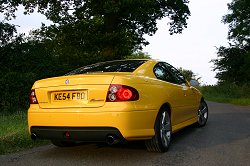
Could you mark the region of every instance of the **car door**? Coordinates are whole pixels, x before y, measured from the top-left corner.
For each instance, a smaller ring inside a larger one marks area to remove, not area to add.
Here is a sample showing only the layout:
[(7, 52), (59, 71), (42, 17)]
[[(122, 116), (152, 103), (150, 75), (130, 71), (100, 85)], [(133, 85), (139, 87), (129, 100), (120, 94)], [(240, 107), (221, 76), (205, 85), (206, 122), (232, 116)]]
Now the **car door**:
[(170, 97), (166, 98), (167, 102), (169, 102), (171, 106), (171, 108), (172, 114), (171, 112), (172, 124), (174, 125), (178, 124), (184, 121), (185, 120), (185, 116), (182, 114), (185, 114), (187, 111), (187, 102), (185, 101), (186, 97), (184, 92), (185, 92), (187, 88), (182, 86), (183, 85), (179, 85), (177, 80), (173, 74), (174, 73), (171, 73), (166, 64), (163, 63), (165, 62), (160, 62), (156, 64), (154, 68), (154, 73), (157, 79), (161, 80), (164, 82), (161, 84), (165, 85), (163, 90), (161, 91), (164, 93), (169, 93), (165, 96), (169, 96)]
[(182, 109), (182, 112), (180, 112), (180, 120), (181, 118), (183, 122), (185, 121), (193, 118), (196, 117), (197, 109), (196, 111), (197, 101), (197, 96), (194, 90), (187, 82), (184, 76), (175, 68), (169, 64), (168, 63), (164, 63), (164, 64), (171, 73), (176, 80), (175, 84), (176, 83), (179, 87), (180, 85), (181, 90), (183, 94), (183, 106), (186, 107)]

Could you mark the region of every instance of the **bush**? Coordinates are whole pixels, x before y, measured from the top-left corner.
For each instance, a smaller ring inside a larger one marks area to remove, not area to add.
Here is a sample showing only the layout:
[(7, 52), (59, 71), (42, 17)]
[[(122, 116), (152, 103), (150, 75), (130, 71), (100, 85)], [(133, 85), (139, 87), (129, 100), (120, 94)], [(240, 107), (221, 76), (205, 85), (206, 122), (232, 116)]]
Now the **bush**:
[(37, 76), (33, 73), (27, 73), (9, 72), (0, 78), (0, 85), (1, 83), (0, 89), (1, 93), (0, 98), (0, 106), (1, 108), (0, 113), (12, 113), (16, 111), (22, 109), (20, 110), (26, 109), (28, 108), (29, 98), (29, 92), (34, 81), (36, 77)]
[(248, 84), (238, 85), (231, 83), (225, 83), (227, 84), (223, 84), (212, 86), (206, 86), (200, 87), (200, 89), (207, 100), (215, 101), (220, 102), (224, 102), (236, 104), (245, 105), (250, 105), (250, 85)]

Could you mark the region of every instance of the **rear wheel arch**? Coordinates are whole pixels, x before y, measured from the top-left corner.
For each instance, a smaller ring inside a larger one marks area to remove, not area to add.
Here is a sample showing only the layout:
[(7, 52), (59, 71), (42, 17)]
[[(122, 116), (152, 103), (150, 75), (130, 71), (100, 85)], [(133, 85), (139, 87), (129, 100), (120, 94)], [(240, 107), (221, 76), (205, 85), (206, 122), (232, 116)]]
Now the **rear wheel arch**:
[(203, 96), (202, 95), (200, 102), (205, 102), (205, 100)]
[(171, 119), (171, 105), (168, 103), (164, 103), (160, 108), (158, 112), (157, 116), (164, 110), (166, 110), (168, 113)]

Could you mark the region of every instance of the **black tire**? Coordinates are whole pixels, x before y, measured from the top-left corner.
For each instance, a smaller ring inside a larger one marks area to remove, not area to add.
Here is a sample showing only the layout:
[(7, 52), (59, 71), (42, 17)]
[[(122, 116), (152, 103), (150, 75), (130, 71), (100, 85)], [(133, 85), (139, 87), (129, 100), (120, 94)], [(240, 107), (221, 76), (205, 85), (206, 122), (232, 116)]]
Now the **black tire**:
[(76, 143), (71, 141), (65, 141), (55, 140), (51, 140), (52, 144), (58, 147), (69, 147), (76, 146)]
[(171, 119), (167, 110), (163, 109), (165, 110), (160, 111), (157, 117), (155, 124), (155, 135), (152, 139), (144, 141), (146, 146), (148, 151), (161, 152), (166, 152), (168, 149), (170, 145), (171, 141), (172, 130), (171, 123)]
[(198, 111), (198, 114), (197, 119), (198, 117), (197, 125), (198, 127), (202, 127), (206, 125), (208, 118), (208, 107), (206, 102), (205, 101), (201, 101), (200, 104)]

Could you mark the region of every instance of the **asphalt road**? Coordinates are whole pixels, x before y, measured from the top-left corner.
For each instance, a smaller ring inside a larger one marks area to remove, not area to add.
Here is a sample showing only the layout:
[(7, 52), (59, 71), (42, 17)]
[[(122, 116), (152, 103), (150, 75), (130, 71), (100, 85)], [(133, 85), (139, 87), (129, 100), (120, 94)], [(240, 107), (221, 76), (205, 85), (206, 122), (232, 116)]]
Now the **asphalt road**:
[(192, 166), (218, 166), (250, 166), (250, 107), (230, 105), (231, 104), (221, 104), (212, 102), (208, 102), (209, 110), (209, 119), (207, 125), (203, 128), (197, 128), (193, 126), (188, 127), (180, 131), (173, 136), (172, 144), (168, 152), (164, 153), (159, 153), (147, 152), (144, 146), (143, 142), (133, 142), (126, 145), (107, 146), (105, 145), (87, 144), (68, 148), (59, 148), (52, 145), (49, 145), (8, 155), (4, 155), (0, 156), (0, 165), (21, 165), (25, 166), (32, 165), (38, 166), (39, 165), (97, 165), (141, 165), (145, 166), (149, 165)]

